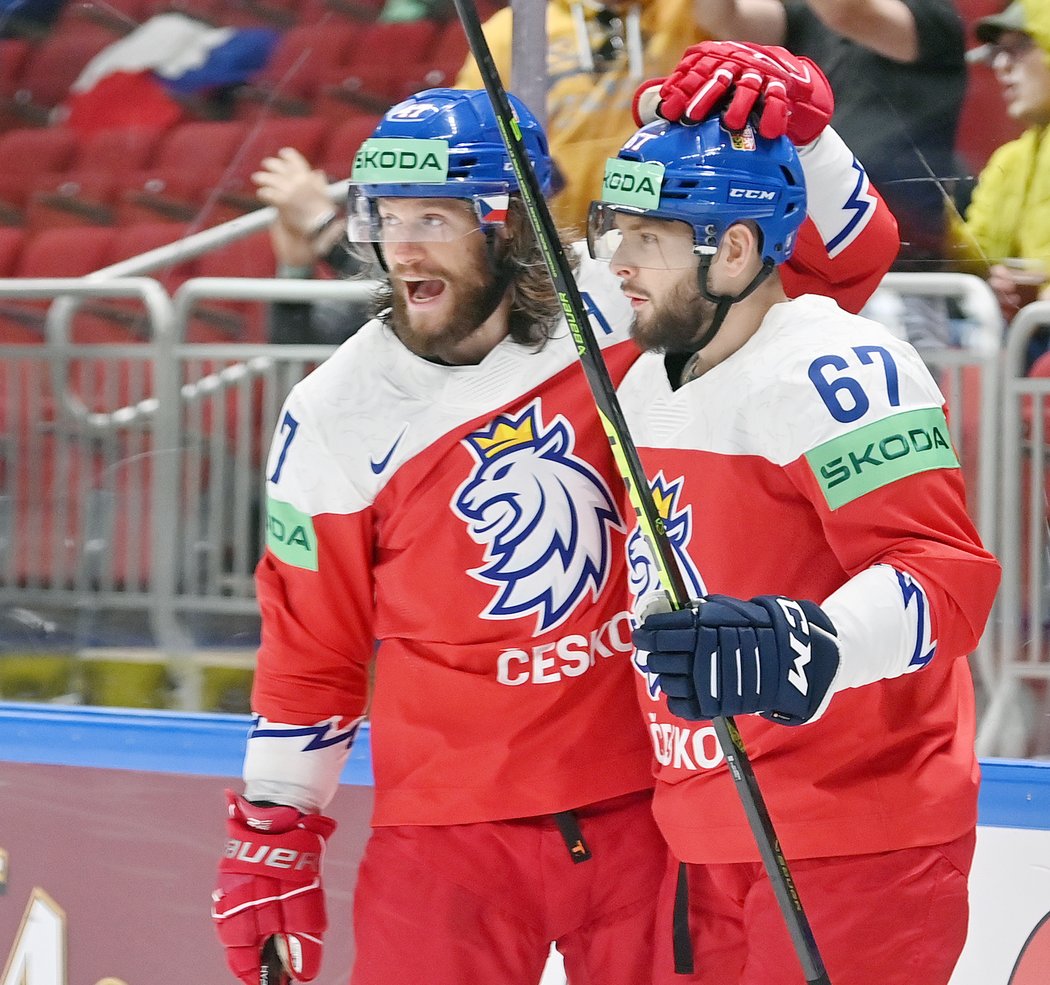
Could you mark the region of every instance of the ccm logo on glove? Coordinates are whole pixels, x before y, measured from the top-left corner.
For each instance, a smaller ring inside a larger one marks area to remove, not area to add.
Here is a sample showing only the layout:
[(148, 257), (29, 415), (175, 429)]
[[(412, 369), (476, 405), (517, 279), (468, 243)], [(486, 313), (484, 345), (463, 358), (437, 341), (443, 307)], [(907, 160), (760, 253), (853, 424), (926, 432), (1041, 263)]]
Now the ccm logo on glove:
[(809, 694), (809, 683), (806, 673), (806, 665), (811, 661), (810, 628), (801, 606), (797, 601), (778, 597), (774, 600), (782, 611), (790, 627), (795, 628), (798, 632), (789, 632), (788, 637), (790, 648), (796, 655), (793, 665), (787, 672), (788, 681), (803, 695)]

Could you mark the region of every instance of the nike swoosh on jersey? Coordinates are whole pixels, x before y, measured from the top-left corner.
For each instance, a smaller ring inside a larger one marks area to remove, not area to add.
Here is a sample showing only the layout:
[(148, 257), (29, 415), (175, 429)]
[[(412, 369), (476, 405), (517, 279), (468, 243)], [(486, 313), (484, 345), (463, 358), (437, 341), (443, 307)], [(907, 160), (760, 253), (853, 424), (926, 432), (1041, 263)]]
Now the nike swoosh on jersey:
[(397, 437), (385, 456), (377, 462), (374, 458), (370, 458), (370, 465), (371, 469), (375, 475), (381, 474), (390, 462), (399, 444), (407, 430), (407, 426)]

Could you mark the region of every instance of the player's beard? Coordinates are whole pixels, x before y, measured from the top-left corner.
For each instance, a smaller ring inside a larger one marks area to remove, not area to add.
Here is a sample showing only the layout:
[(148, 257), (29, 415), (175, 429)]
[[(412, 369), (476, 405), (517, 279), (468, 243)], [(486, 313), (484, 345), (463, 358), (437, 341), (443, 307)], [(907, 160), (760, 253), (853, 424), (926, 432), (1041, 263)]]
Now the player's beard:
[(406, 298), (405, 282), (396, 274), (391, 273), (392, 295), (391, 328), (406, 347), (423, 358), (445, 360), (458, 344), (468, 339), (492, 314), (502, 299), (506, 287), (487, 270), (478, 268), (470, 271), (471, 277), (462, 273), (453, 273), (430, 264), (426, 269), (409, 269), (398, 273), (444, 281), (444, 291), (451, 297), (444, 299), (444, 310), (431, 313), (410, 310)]
[[(649, 303), (645, 310), (635, 315), (631, 327), (632, 338), (643, 351), (672, 352), (693, 352), (697, 342), (703, 338), (712, 322), (717, 305), (701, 296), (694, 273), (683, 278), (661, 301), (646, 293)], [(622, 288), (628, 292), (641, 292), (627, 281)]]

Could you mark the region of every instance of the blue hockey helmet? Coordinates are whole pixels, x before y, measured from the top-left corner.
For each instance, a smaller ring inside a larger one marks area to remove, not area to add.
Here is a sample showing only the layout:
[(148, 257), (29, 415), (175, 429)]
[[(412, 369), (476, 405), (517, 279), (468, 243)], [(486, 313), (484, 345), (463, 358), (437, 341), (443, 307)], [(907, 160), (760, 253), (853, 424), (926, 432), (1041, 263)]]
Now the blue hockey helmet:
[[(361, 204), (385, 197), (412, 198), (455, 198), (473, 201), (481, 225), (503, 221), (509, 194), (520, 191), (487, 91), (438, 88), (416, 93), (387, 111), (370, 138), (364, 141), (355, 156), (350, 180), (351, 222), (364, 219), (375, 210)], [(538, 120), (522, 102), (508, 93), (527, 154), (544, 195), (550, 193), (553, 169), (546, 136)], [(351, 227), (351, 239), (370, 239), (372, 235), (359, 228), (357, 237)]]
[(588, 226), (588, 242), (592, 257), (610, 260), (618, 242), (615, 220), (616, 212), (682, 221), (694, 229), (694, 255), (714, 254), (725, 230), (736, 222), (753, 221), (762, 233), (762, 261), (775, 265), (789, 260), (806, 213), (806, 186), (797, 153), (788, 138), (764, 139), (750, 125), (739, 131), (727, 131), (716, 113), (694, 127), (658, 120), (637, 131), (607, 164), (601, 201), (592, 203)]

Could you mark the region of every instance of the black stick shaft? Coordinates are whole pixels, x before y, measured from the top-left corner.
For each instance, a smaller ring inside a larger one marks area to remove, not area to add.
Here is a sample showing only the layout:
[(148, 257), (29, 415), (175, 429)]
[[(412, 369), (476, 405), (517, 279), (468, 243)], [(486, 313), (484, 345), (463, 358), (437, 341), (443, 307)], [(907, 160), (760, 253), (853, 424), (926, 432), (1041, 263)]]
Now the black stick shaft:
[(260, 967), (260, 985), (290, 985), (290, 978), (279, 955), (276, 944), (276, 937), (271, 936), (266, 941), (262, 949)]
[[(601, 420), (663, 585), (668, 589), (673, 605), (679, 608), (689, 603), (688, 591), (651, 493), (641, 462), (621, 410), (610, 377), (543, 194), (530, 163), (513, 111), (488, 47), (473, 0), (453, 0), (482, 77), (521, 190), (522, 197), (560, 301)], [(831, 985), (796, 888), (734, 719), (720, 716), (712, 722), (805, 975), (808, 985)]]

